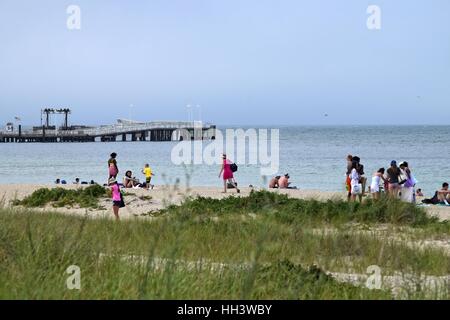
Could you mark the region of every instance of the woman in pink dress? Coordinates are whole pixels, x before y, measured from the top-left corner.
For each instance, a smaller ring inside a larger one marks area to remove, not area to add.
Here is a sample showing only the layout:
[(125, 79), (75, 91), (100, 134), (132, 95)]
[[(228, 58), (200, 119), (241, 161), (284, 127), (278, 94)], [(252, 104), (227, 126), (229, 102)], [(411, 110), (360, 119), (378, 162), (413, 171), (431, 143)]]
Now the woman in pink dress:
[(219, 179), (221, 176), (223, 172), (224, 189), (224, 193), (226, 193), (227, 192), (228, 184), (229, 183), (234, 186), (235, 190), (236, 188), (237, 193), (240, 193), (240, 189), (238, 189), (237, 185), (234, 179), (233, 172), (230, 166), (233, 163), (229, 160), (228, 160), (225, 154), (223, 154), (223, 161), (219, 175)]

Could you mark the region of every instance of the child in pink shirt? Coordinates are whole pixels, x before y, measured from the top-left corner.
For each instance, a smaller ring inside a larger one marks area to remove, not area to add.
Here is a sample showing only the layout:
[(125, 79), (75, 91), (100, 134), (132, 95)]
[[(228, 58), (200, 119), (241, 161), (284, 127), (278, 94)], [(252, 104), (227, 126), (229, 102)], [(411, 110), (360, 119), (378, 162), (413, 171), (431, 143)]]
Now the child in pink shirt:
[(116, 180), (117, 179), (111, 178), (109, 181), (109, 185), (111, 188), (112, 194), (113, 208), (113, 212), (115, 216), (116, 220), (119, 220), (119, 209), (125, 207), (121, 193), (120, 188)]

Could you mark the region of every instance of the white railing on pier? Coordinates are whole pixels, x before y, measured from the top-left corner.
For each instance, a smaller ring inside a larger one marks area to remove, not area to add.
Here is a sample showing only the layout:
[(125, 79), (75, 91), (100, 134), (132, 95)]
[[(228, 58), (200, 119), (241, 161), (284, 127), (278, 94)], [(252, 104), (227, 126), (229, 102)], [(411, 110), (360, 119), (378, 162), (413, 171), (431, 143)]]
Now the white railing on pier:
[[(55, 130), (46, 130), (45, 134), (47, 137), (58, 136), (88, 136), (93, 137), (118, 135), (131, 133), (144, 132), (159, 129), (173, 129), (175, 130), (196, 128), (209, 129), (213, 127), (213, 125), (204, 123), (200, 121), (191, 121), (187, 122), (173, 121), (153, 121), (155, 122), (139, 123), (121, 123), (96, 127), (86, 128), (80, 128), (72, 130), (63, 130), (59, 129)], [(43, 136), (43, 130), (32, 130), (28, 129), (26, 130), (22, 130), (22, 135), (33, 136)], [(16, 130), (12, 132), (0, 131), (0, 134), (4, 136), (18, 136), (18, 131)]]

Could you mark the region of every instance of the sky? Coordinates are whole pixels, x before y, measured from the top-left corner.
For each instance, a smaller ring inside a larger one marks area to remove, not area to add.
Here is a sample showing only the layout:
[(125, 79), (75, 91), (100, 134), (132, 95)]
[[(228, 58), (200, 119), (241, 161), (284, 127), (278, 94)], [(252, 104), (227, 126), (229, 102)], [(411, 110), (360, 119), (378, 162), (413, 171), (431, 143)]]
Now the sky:
[[(446, 0), (313, 0), (155, 0), (141, 1), (97, 0), (45, 1), (0, 0), (0, 126), (18, 116), (24, 125), (40, 124), (40, 110), (44, 107), (70, 107), (73, 111), (71, 124), (110, 124), (120, 117), (143, 121), (189, 119), (187, 104), (195, 106), (195, 119), (222, 125), (281, 125), (450, 124), (450, 1)], [(381, 11), (381, 30), (369, 30), (366, 23), (370, 15), (366, 12), (369, 5), (377, 5)], [(68, 5), (78, 5), (81, 11), (80, 30), (68, 30)]]

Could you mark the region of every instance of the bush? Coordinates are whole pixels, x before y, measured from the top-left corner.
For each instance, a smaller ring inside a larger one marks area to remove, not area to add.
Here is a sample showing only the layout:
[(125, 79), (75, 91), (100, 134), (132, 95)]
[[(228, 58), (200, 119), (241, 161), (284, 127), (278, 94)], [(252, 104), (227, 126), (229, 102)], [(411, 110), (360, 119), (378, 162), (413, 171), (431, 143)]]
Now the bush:
[(50, 189), (44, 188), (37, 190), (27, 197), (22, 200), (15, 201), (13, 205), (20, 205), (31, 208), (34, 207), (43, 207), (49, 204), (56, 208), (69, 206), (72, 207), (76, 205), (82, 208), (97, 208), (99, 198), (107, 196), (107, 189), (98, 185), (93, 185), (88, 187), (74, 190), (71, 189), (57, 188)]
[(329, 200), (325, 202), (290, 198), (286, 195), (267, 191), (252, 191), (248, 197), (229, 197), (222, 199), (215, 199), (202, 197), (188, 199), (180, 206), (170, 206), (162, 212), (167, 213), (176, 213), (200, 215), (238, 215), (253, 213), (259, 215), (270, 215), (281, 222), (289, 224), (307, 222), (340, 222), (377, 223), (389, 223), (403, 225), (419, 226), (434, 223), (439, 224), (438, 219), (427, 215), (424, 209), (411, 204), (387, 198), (376, 201), (369, 199), (360, 203), (349, 202), (341, 200)]

